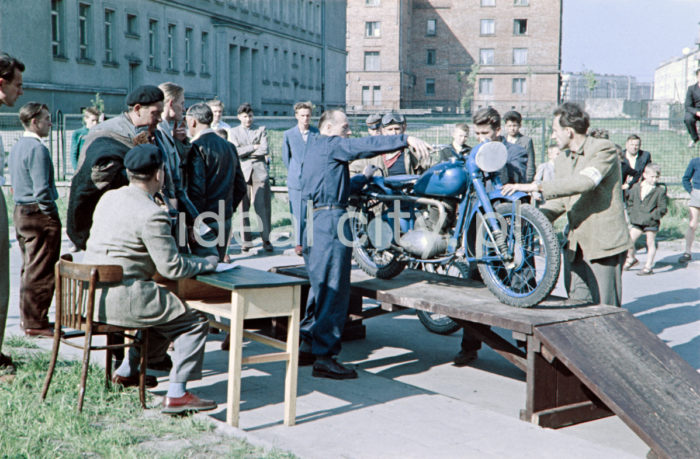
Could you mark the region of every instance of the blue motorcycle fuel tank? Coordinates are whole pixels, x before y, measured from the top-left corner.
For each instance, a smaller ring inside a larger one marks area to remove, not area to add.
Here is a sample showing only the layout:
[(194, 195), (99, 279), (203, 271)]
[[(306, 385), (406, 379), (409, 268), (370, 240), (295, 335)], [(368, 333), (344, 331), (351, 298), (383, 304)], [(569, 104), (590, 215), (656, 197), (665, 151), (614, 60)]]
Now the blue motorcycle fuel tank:
[(422, 174), (414, 186), (414, 191), (418, 194), (444, 197), (447, 196), (455, 196), (463, 193), (466, 189), (468, 176), (464, 166), (464, 161), (458, 160), (457, 161), (443, 162), (432, 167)]

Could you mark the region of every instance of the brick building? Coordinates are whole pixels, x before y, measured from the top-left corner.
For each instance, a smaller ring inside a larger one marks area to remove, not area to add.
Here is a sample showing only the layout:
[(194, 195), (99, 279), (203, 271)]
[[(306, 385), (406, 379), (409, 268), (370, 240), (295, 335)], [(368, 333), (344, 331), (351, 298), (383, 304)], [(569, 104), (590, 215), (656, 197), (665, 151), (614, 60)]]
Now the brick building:
[(309, 100), (320, 106), (344, 106), (345, 40), (345, 0), (85, 0), (3, 0), (0, 18), (0, 49), (20, 58), (26, 65), (24, 77), (25, 101), (35, 100), (47, 103), (53, 109), (76, 114), (81, 107), (88, 106), (98, 91), (104, 100), (107, 112), (113, 113), (123, 110), (125, 95), (136, 86), (171, 81), (184, 86), (188, 103), (218, 97), (225, 103), (227, 113), (233, 113), (241, 102), (250, 102), (259, 115), (290, 114), (295, 101)]
[(427, 109), (450, 112), (460, 111), (462, 96), (473, 87), (472, 110), (491, 105), (502, 111), (514, 108), (524, 113), (547, 113), (558, 101), (559, 85), (562, 0), (349, 0), (347, 12), (347, 74), (346, 103), (350, 111), (367, 112), (394, 109)]

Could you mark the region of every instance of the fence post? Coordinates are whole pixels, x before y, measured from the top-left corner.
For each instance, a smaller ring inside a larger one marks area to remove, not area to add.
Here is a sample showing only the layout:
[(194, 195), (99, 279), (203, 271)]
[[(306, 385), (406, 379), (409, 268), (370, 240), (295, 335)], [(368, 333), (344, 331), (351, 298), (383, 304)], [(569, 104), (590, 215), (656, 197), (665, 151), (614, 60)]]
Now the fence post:
[[(57, 130), (56, 141), (57, 148), (56, 155), (58, 179), (65, 180), (66, 173), (65, 156), (65, 129), (64, 116), (60, 108), (55, 114)], [(63, 172), (61, 175), (61, 164), (63, 167)]]

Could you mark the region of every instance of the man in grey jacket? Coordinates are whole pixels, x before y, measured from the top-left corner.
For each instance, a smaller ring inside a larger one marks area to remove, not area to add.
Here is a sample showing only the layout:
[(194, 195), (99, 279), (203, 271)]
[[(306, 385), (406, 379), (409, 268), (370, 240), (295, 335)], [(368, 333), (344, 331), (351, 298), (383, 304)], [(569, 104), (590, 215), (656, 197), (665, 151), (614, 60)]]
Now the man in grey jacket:
[(61, 226), (56, 201), (58, 194), (54, 180), (54, 171), (49, 151), (43, 144), (41, 139), (47, 136), (51, 127), (51, 118), (47, 105), (31, 102), (21, 107), (19, 116), (25, 131), (23, 135), (12, 148), (9, 163), (15, 202), (13, 217), (18, 244), (22, 255), (22, 263), (20, 287), (20, 300), (21, 326), (27, 336), (53, 337), (53, 329), (49, 326), (48, 313), (54, 294), (54, 266), (60, 256)]
[(271, 229), (271, 192), (267, 167), (268, 144), (265, 126), (258, 126), (253, 124), (254, 113), (250, 104), (244, 103), (238, 109), (238, 117), (241, 124), (229, 131), (229, 141), (235, 145), (246, 182), (248, 186), (248, 191), (242, 202), (243, 220), (242, 241), (242, 251), (246, 252), (252, 248), (251, 228), (248, 215), (252, 203), (258, 217), (262, 220), (262, 232), (263, 250), (271, 252), (273, 248), (269, 238)]
[[(181, 255), (171, 234), (168, 213), (154, 202), (153, 195), (162, 188), (165, 173), (162, 153), (152, 144), (143, 144), (133, 148), (126, 154), (124, 162), (130, 182), (129, 186), (106, 192), (95, 209), (92, 228), (83, 262), (94, 264), (115, 264), (123, 266), (124, 276), (120, 285), (100, 288), (95, 295), (99, 302), (96, 308), (96, 320), (127, 327), (151, 327), (152, 332), (149, 344), (149, 355), (161, 356), (171, 340), (174, 346), (173, 363), (170, 373), (168, 392), (163, 403), (163, 412), (171, 414), (212, 409), (217, 406), (213, 401), (201, 399), (186, 390), (186, 382), (200, 378), (208, 323), (204, 315), (189, 308), (175, 295), (152, 280), (156, 272), (171, 280), (190, 277), (216, 268), (217, 256), (185, 258)], [(139, 348), (132, 347), (113, 378), (113, 382), (125, 386), (138, 385)]]
[(547, 202), (539, 209), (552, 221), (566, 213), (569, 224), (568, 244), (566, 252), (565, 283), (570, 298), (590, 303), (621, 306), (622, 300), (621, 274), (626, 253), (631, 244), (624, 214), (619, 160), (614, 145), (609, 140), (592, 138), (586, 135), (589, 125), (589, 117), (577, 104), (564, 103), (554, 111), (553, 136), (562, 152), (554, 161), (555, 178), (551, 181), (504, 185), (503, 191), (506, 195), (518, 190), (526, 192), (540, 192)]

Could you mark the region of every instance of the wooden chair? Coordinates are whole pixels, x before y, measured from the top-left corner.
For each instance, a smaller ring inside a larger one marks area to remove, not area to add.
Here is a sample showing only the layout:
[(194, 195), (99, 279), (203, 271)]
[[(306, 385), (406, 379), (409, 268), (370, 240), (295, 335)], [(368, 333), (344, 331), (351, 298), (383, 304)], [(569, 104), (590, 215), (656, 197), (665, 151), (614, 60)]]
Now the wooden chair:
[[(118, 265), (94, 265), (74, 263), (70, 254), (63, 254), (55, 267), (55, 288), (56, 306), (54, 339), (51, 360), (40, 399), (45, 400), (49, 388), (55, 367), (61, 342), (83, 350), (82, 370), (79, 390), (78, 409), (81, 413), (82, 409), (91, 350), (106, 350), (105, 375), (105, 385), (110, 386), (112, 374), (112, 351), (116, 349), (124, 349), (131, 346), (139, 346), (141, 350), (139, 386), (140, 405), (145, 409), (145, 382), (147, 362), (148, 328), (135, 330), (94, 321), (95, 293), (96, 288), (107, 284), (121, 282), (123, 275), (122, 267)], [(98, 346), (91, 344), (94, 335), (106, 335), (106, 345)], [(69, 334), (62, 334), (61, 327), (78, 330)], [(120, 335), (128, 339), (114, 344), (114, 337)], [(74, 343), (69, 340), (84, 336), (84, 343)], [(141, 330), (140, 340), (135, 334)]]

